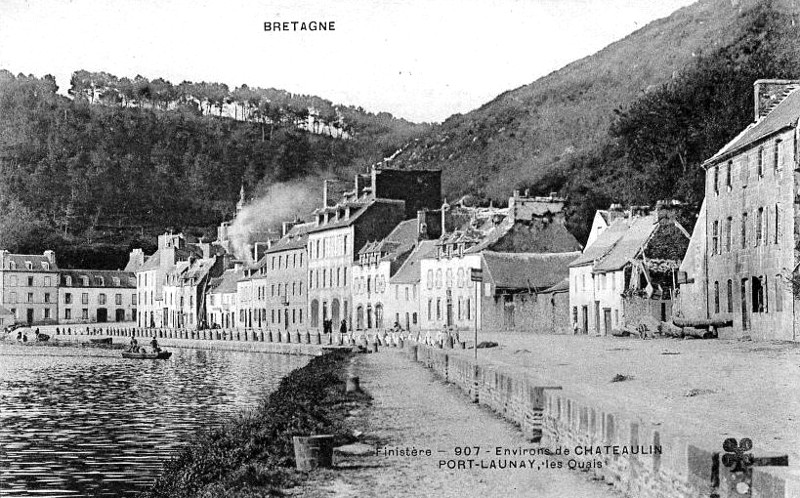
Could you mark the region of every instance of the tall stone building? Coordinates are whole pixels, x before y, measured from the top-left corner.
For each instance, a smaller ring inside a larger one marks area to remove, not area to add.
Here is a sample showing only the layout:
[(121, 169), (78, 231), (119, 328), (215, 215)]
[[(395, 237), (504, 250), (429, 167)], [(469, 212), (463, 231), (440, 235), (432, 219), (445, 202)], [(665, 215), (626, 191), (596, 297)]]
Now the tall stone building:
[(54, 251), (46, 251), (41, 255), (33, 255), (13, 254), (5, 250), (0, 250), (0, 307), (6, 308), (14, 317), (15, 322), (33, 325), (40, 324), (51, 324), (56, 323), (58, 316), (58, 296), (59, 274)]
[(346, 320), (348, 327), (352, 327), (353, 315), (351, 288), (348, 282), (352, 281), (351, 268), (357, 257), (357, 252), (369, 241), (381, 240), (389, 234), (401, 221), (415, 217), (420, 210), (436, 210), (441, 203), (440, 182), (441, 171), (421, 171), (379, 170), (373, 168), (369, 174), (356, 176), (353, 190), (346, 192), (337, 204), (324, 206), (314, 211), (313, 226), (309, 227), (307, 248), (308, 260), (308, 327), (320, 330), (326, 320), (331, 320), (333, 324), (339, 324), (341, 320)]
[(283, 237), (268, 249), (260, 262), (264, 275), (263, 296), (264, 302), (265, 326), (287, 330), (301, 330), (308, 327), (308, 293), (307, 252), (308, 230), (314, 225), (310, 223), (286, 222), (283, 226)]
[(702, 164), (706, 174), (704, 205), (681, 269), (680, 305), (679, 310), (681, 323), (702, 327), (715, 326), (722, 337), (748, 335), (760, 339), (798, 340), (800, 329), (791, 279), (797, 277), (798, 255), (798, 179), (798, 134), (800, 130), (800, 80), (757, 80), (754, 85), (754, 121), (713, 156)]

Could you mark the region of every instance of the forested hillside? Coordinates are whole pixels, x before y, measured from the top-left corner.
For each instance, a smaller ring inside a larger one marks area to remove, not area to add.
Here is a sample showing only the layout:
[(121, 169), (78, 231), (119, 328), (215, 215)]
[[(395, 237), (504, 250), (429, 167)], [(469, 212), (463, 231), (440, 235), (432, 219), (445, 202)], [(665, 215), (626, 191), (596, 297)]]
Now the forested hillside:
[(703, 0), (664, 19), (656, 21), (596, 54), (576, 62), (529, 85), (504, 94), (471, 113), (451, 117), (420, 140), (409, 143), (393, 162), (394, 166), (412, 168), (444, 167), (444, 187), (451, 198), (467, 193), (501, 200), (515, 187), (529, 187), (538, 193), (557, 191), (569, 197), (569, 226), (580, 241), (585, 239), (594, 209), (607, 207), (610, 202), (653, 204), (656, 200), (674, 198), (697, 204), (702, 199), (702, 161), (718, 150), (752, 120), (752, 83), (759, 78), (800, 78), (799, 6), (790, 1), (757, 1)]
[[(70, 90), (73, 100), (59, 95), (53, 77), (16, 76), (0, 70), (0, 213), (0, 247), (16, 251), (41, 251), (43, 246), (60, 251), (62, 265), (119, 266), (130, 245), (147, 245), (153, 235), (169, 227), (201, 234), (232, 215), (241, 185), (253, 196), (273, 183), (319, 176), (348, 176), (393, 152), (398, 145), (419, 135), (427, 127), (392, 118), (389, 114), (372, 115), (358, 108), (334, 106), (325, 100), (273, 90), (239, 88), (230, 93), (224, 85), (204, 83), (175, 86), (161, 80), (134, 79), (131, 85), (121, 87), (119, 78), (103, 73), (75, 72)], [(240, 109), (247, 113), (235, 119), (215, 115), (210, 109)], [(104, 262), (102, 254), (111, 251), (117, 255)]]

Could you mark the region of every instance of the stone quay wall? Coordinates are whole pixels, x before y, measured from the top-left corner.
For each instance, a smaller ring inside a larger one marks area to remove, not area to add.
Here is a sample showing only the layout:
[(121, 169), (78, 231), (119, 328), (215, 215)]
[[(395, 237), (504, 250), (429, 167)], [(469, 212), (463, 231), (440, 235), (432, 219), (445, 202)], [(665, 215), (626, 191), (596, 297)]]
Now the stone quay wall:
[[(721, 463), (722, 443), (702, 435), (702, 428), (692, 427), (691, 435), (678, 428), (650, 422), (645, 414), (634, 414), (604, 401), (601, 393), (591, 399), (525, 374), (475, 360), (464, 352), (407, 342), (403, 351), (412, 360), (423, 364), (445, 381), (456, 385), (475, 402), (485, 405), (520, 428), (530, 440), (554, 451), (558, 448), (570, 450), (569, 455), (562, 455), (565, 465), (589, 472), (631, 497), (656, 498), (701, 497), (729, 498), (746, 496), (756, 498), (779, 498), (800, 497), (800, 470), (795, 467), (754, 466), (748, 476), (748, 490), (744, 494), (736, 490), (737, 478)], [(757, 459), (768, 459), (777, 456), (756, 454)], [(594, 449), (587, 455), (586, 447)]]
[(205, 330), (121, 328), (107, 327), (102, 329), (87, 327), (59, 327), (56, 333), (50, 337), (54, 340), (81, 343), (96, 339), (111, 337), (114, 342), (120, 344), (127, 344), (131, 337), (136, 337), (141, 346), (148, 348), (150, 339), (155, 336), (162, 347), (181, 347), (197, 349), (210, 349), (315, 356), (323, 354), (325, 346), (352, 346), (358, 343), (355, 338), (338, 334), (320, 334), (316, 332), (296, 332), (241, 329), (209, 329)]

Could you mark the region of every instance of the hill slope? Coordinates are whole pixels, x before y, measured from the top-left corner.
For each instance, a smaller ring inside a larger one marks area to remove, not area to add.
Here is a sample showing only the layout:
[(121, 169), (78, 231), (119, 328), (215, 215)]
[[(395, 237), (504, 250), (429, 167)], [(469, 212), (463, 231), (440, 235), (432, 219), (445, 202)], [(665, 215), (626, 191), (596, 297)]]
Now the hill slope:
[[(595, 54), (575, 62), (530, 84), (505, 93), (478, 109), (464, 115), (455, 115), (436, 127), (426, 136), (408, 145), (394, 160), (394, 165), (409, 168), (443, 167), (444, 173), (443, 184), (450, 197), (469, 193), (500, 199), (506, 198), (514, 186), (538, 184), (537, 190), (562, 189), (574, 163), (581, 162), (586, 154), (603, 148), (614, 141), (609, 132), (617, 119), (616, 110), (628, 108), (639, 99), (657, 90), (705, 58), (715, 58), (722, 51), (741, 40), (757, 21), (758, 11), (769, 10), (784, 15), (795, 15), (799, 8), (792, 2), (757, 2), (753, 0), (703, 0), (677, 11), (667, 18), (655, 21)], [(772, 77), (776, 75), (765, 74), (759, 77)]]

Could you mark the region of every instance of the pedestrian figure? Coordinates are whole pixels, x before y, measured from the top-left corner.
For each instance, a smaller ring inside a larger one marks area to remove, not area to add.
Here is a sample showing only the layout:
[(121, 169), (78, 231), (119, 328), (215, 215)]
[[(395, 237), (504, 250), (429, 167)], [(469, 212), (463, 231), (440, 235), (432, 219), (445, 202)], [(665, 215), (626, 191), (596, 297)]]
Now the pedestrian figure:
[(346, 334), (347, 332), (347, 324), (346, 320), (342, 319), (341, 322), (339, 332), (342, 334)]

